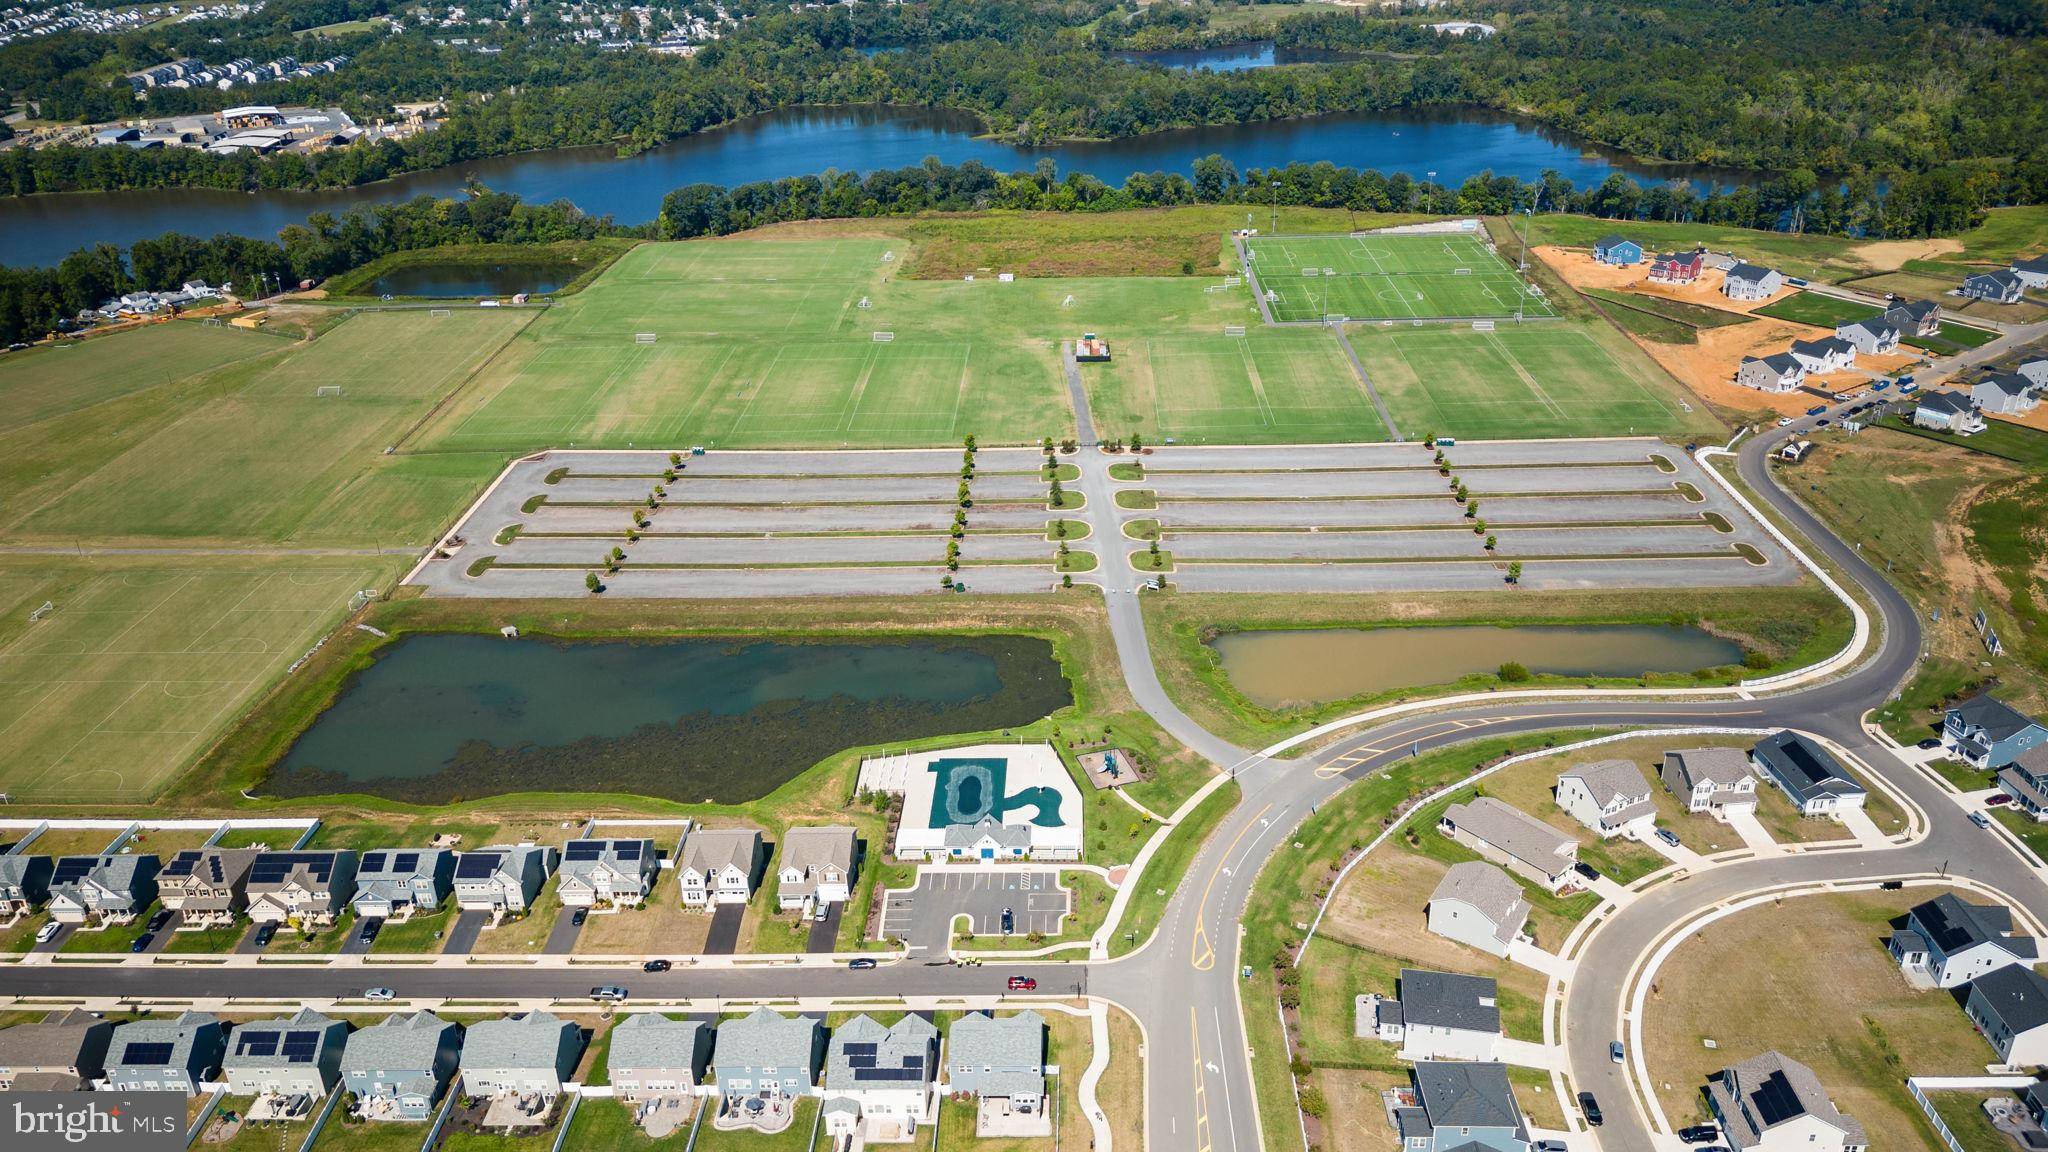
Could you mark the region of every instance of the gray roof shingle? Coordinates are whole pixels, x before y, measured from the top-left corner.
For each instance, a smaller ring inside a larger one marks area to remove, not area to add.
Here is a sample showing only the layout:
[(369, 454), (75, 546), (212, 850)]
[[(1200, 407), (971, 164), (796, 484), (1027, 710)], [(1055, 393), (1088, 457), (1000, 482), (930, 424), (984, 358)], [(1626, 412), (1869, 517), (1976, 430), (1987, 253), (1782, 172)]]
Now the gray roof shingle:
[(1498, 1034), (1502, 1028), (1497, 998), (1497, 985), (1493, 979), (1470, 975), (1404, 968), (1400, 971), (1399, 990), (1402, 1018), (1406, 1023)]

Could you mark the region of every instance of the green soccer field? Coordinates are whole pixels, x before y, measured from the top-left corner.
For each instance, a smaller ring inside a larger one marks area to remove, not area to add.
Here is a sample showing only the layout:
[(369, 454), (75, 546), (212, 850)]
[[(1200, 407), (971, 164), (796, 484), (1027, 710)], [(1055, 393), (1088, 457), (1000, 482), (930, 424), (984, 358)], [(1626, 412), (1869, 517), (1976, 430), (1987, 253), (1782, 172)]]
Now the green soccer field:
[(1137, 430), (1157, 440), (1171, 438), (1179, 442), (1252, 443), (1300, 441), (1380, 441), (1388, 434), (1334, 336), (1324, 329), (1250, 329), (1244, 337), (1189, 335), (1132, 339), (1114, 347), (1112, 363), (1083, 365), (1098, 428), (1113, 436)]
[[(101, 558), (74, 560), (12, 558), (0, 567), (0, 790), (17, 802), (107, 803), (149, 800), (342, 614), (353, 591), (381, 586), (393, 576), (400, 559), (297, 562), (215, 558), (130, 564)], [(54, 606), (44, 618), (30, 622), (31, 612), (47, 601)]]
[(1680, 435), (1717, 428), (1716, 422), (1620, 336), (1605, 326), (1545, 323), (1480, 332), (1463, 329), (1364, 328), (1352, 332), (1352, 345), (1403, 432), (1411, 437), (1434, 434), (1473, 439), (1519, 439), (1531, 437), (1658, 434)]
[(282, 349), (288, 341), (278, 336), (185, 320), (113, 334), (83, 342), (48, 345), (6, 355), (0, 362), (0, 384), (7, 401), (0, 409), (0, 434), (13, 431), (234, 362)]
[(1284, 322), (1315, 320), (1320, 318), (1389, 319), (1548, 317), (1556, 313), (1504, 260), (1488, 250), (1483, 236), (1468, 234), (1344, 235), (1258, 237), (1246, 242), (1260, 289), (1266, 293), (1275, 319)]

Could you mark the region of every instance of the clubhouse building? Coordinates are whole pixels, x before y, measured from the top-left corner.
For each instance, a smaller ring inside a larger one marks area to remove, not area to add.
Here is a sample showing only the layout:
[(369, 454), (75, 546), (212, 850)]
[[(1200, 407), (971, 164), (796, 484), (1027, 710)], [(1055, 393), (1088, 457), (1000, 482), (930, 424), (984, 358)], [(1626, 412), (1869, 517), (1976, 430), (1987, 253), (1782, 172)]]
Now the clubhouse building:
[(938, 862), (1079, 861), (1083, 846), (1081, 794), (1057, 751), (1048, 744), (991, 744), (871, 759), (861, 765), (859, 788), (904, 796), (903, 813), (891, 852), (899, 859)]

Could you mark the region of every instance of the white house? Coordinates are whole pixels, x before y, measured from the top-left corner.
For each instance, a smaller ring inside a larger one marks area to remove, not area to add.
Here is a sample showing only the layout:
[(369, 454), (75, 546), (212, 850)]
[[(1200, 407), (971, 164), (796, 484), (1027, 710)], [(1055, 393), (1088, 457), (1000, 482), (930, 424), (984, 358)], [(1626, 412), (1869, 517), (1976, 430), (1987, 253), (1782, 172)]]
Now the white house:
[(2002, 415), (2025, 415), (2038, 406), (2037, 386), (2027, 378), (2017, 373), (2003, 373), (1982, 378), (1970, 386), (1970, 397), (1980, 412)]
[(2000, 1063), (2013, 1067), (2032, 1068), (2048, 1065), (2048, 979), (2024, 965), (2009, 965), (1995, 969), (1969, 984), (1964, 1009), (1966, 1016), (1997, 1052)]
[(1364, 1035), (1369, 1023), (1372, 1036), (1399, 1045), (1398, 1056), (1413, 1061), (1437, 1059), (1482, 1061), (1495, 1059), (1502, 1028), (1496, 982), (1490, 978), (1434, 971), (1403, 968), (1399, 975), (1398, 1000), (1374, 994), (1358, 997), (1358, 1031)]
[(1746, 754), (1732, 747), (1666, 751), (1661, 776), (1668, 789), (1683, 802), (1691, 813), (1704, 812), (1724, 821), (1732, 811), (1754, 812), (1758, 802), (1756, 790), (1758, 782)]
[(1857, 348), (1848, 341), (1836, 336), (1829, 336), (1814, 340), (1796, 340), (1790, 347), (1789, 352), (1809, 374), (1843, 371), (1855, 367)]
[(1906, 926), (1893, 933), (1887, 947), (1905, 972), (1941, 988), (1954, 988), (1978, 979), (2000, 967), (2011, 965), (2031, 966), (2039, 960), (2038, 942), (2030, 936), (2015, 935), (2012, 911), (2004, 906), (1971, 904), (1946, 892), (1909, 910)]
[(1635, 838), (1650, 834), (1655, 822), (1656, 809), (1651, 797), (1651, 786), (1634, 764), (1624, 760), (1610, 759), (1573, 767), (1558, 776), (1555, 799), (1562, 809), (1603, 838), (1625, 835)]
[(1792, 392), (1803, 384), (1807, 370), (1797, 358), (1788, 353), (1776, 353), (1765, 357), (1744, 357), (1739, 366), (1735, 382), (1742, 386), (1770, 393)]
[(685, 842), (677, 870), (684, 906), (701, 907), (708, 904), (745, 903), (751, 898), (755, 865), (761, 849), (762, 837), (759, 829), (693, 829)]
[(1725, 1132), (1728, 1144), (1744, 1152), (1861, 1152), (1869, 1146), (1861, 1125), (1835, 1106), (1810, 1068), (1773, 1050), (1727, 1067), (1708, 1081), (1708, 1104)]
[(1902, 337), (1901, 330), (1883, 315), (1863, 320), (1847, 322), (1838, 326), (1835, 331), (1836, 337), (1849, 343), (1861, 354), (1884, 355), (1896, 353)]
[(1832, 816), (1842, 810), (1863, 807), (1868, 793), (1828, 751), (1804, 735), (1785, 730), (1760, 740), (1751, 750), (1752, 766), (1762, 778), (1768, 779), (1782, 789), (1803, 816)]
[(1948, 390), (1937, 390), (1922, 393), (1919, 397), (1911, 421), (1918, 427), (1947, 431), (1964, 436), (1982, 432), (1986, 426), (1984, 419), (1976, 410), (1970, 398), (1962, 393)]
[(2031, 290), (2048, 288), (2048, 254), (2024, 258), (2015, 258), (2009, 265), (2009, 271), (2019, 279), (2024, 288)]
[(1438, 822), (1439, 831), (1464, 846), (1555, 893), (1570, 884), (1576, 862), (1577, 842), (1545, 823), (1490, 796), (1479, 796), (1468, 802), (1450, 804)]
[(2016, 370), (2018, 374), (2028, 380), (2037, 387), (2048, 388), (2048, 358), (2025, 361), (2019, 364)]
[(652, 888), (660, 863), (652, 839), (579, 839), (566, 842), (557, 874), (557, 892), (565, 906), (590, 908), (601, 904), (613, 907), (639, 906)]
[(1726, 297), (1740, 301), (1755, 301), (1766, 300), (1781, 290), (1784, 284), (1784, 277), (1776, 270), (1746, 263), (1737, 263), (1726, 272), (1721, 291)]
[(780, 862), (777, 869), (778, 905), (782, 910), (822, 907), (834, 903), (843, 903), (849, 899), (857, 846), (856, 830), (850, 826), (823, 826), (819, 827), (792, 827), (785, 832), (780, 847)]
[(1506, 957), (1513, 941), (1517, 939), (1532, 910), (1519, 884), (1503, 870), (1491, 864), (1469, 861), (1451, 865), (1433, 892), (1427, 906), (1428, 931), (1499, 957)]
[(823, 1123), (829, 1135), (849, 1138), (858, 1134), (865, 1143), (901, 1143), (913, 1140), (920, 1125), (936, 1121), (939, 1032), (929, 1021), (913, 1013), (886, 1027), (863, 1013), (834, 1030), (827, 1054), (823, 1088)]

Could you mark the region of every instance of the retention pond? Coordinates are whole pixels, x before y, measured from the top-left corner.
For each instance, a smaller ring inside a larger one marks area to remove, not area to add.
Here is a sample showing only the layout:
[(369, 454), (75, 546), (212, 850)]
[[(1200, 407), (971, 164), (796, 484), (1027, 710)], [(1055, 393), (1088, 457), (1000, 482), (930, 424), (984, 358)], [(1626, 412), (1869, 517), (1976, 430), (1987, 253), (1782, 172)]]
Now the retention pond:
[(723, 639), (561, 642), (463, 634), (424, 634), (400, 639), (349, 683), (289, 751), (263, 790), (277, 797), (361, 793), (432, 804), (518, 791), (614, 792), (693, 802), (743, 803), (762, 796), (843, 748), (1024, 725), (1071, 704), (1071, 690), (1047, 641), (1018, 636), (830, 641)]
[(1686, 672), (1738, 663), (1743, 655), (1739, 645), (1695, 627), (1640, 625), (1593, 625), (1585, 626), (1441, 626), (1229, 632), (1212, 641), (1226, 675), (1241, 694), (1262, 707), (1278, 709), (1390, 691), (1451, 683), (1469, 675), (1494, 673), (1504, 662), (1520, 663), (1533, 673), (1569, 676), (1632, 677), (1654, 672)]

